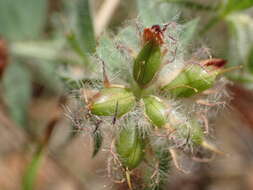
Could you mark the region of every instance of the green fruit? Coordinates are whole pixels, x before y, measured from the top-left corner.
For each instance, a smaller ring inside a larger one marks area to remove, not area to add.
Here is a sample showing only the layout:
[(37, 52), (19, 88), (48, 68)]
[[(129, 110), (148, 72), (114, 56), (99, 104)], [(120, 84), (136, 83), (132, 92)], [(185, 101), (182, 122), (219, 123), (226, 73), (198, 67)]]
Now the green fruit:
[(123, 166), (131, 170), (137, 167), (143, 159), (144, 155), (145, 141), (139, 134), (136, 126), (129, 126), (129, 127), (122, 129), (116, 142), (116, 149)]
[(144, 98), (143, 99), (145, 106), (145, 113), (146, 115), (152, 123), (154, 125), (157, 127), (161, 127), (165, 125), (167, 120), (166, 117), (166, 107), (158, 97), (152, 96), (148, 96)]
[[(187, 127), (187, 124), (183, 125), (180, 126), (183, 137), (189, 141), (192, 145), (197, 146), (201, 145), (204, 139), (204, 135), (202, 127), (198, 122), (195, 118), (195, 121), (194, 119), (190, 121)], [(189, 128), (190, 126), (190, 130), (188, 130), (188, 126)]]
[(91, 113), (96, 115), (103, 116), (114, 116), (117, 111), (117, 117), (119, 117), (128, 112), (134, 107), (135, 103), (135, 98), (132, 92), (125, 88), (116, 87), (112, 87), (110, 88), (105, 88), (100, 91), (93, 99), (92, 102), (89, 107), (90, 107)]
[(161, 88), (162, 91), (172, 95), (174, 97), (178, 98), (185, 97), (189, 97), (199, 93), (213, 86), (217, 75), (218, 75), (218, 72), (213, 71), (213, 72), (208, 71), (203, 68), (200, 65), (196, 64), (194, 65), (190, 65), (180, 72), (177, 77), (168, 84)]
[(149, 83), (152, 81), (155, 76), (155, 75), (159, 70), (161, 65), (161, 61), (162, 57), (161, 50), (160, 46), (156, 44), (153, 40), (152, 40), (147, 43), (144, 46), (140, 52), (135, 60), (134, 64), (133, 73), (134, 78), (137, 83), (140, 87), (144, 87)]
[(192, 127), (191, 134), (191, 141), (193, 144), (194, 145), (198, 146), (202, 144), (204, 138), (204, 134), (202, 128), (199, 123), (195, 120), (194, 119), (191, 123), (191, 129)]

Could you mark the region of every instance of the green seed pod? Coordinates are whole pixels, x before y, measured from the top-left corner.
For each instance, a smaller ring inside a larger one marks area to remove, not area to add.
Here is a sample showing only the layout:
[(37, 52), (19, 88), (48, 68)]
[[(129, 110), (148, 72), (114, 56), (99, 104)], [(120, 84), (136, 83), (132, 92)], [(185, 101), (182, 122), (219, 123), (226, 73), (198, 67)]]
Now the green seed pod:
[(144, 87), (150, 82), (152, 81), (155, 76), (156, 73), (158, 72), (161, 65), (161, 61), (162, 57), (161, 50), (160, 46), (152, 40), (148, 42), (147, 42), (142, 49), (135, 60), (134, 64), (133, 73), (134, 78), (138, 85), (143, 88)]
[(192, 121), (191, 122), (191, 129), (192, 127), (191, 134), (191, 142), (194, 143), (192, 144), (197, 146), (201, 145), (204, 139), (204, 134), (202, 128), (199, 123), (195, 120), (194, 120)]
[(197, 147), (201, 145), (204, 140), (204, 135), (202, 127), (198, 122), (199, 121), (192, 119), (194, 120), (189, 121), (189, 123), (185, 124), (179, 124), (174, 126), (178, 133), (181, 138), (186, 139), (187, 139), (187, 143), (188, 142), (192, 145)]
[(189, 97), (201, 92), (213, 86), (217, 75), (220, 73), (216, 71), (209, 71), (197, 64), (193, 64), (195, 65), (189, 65), (178, 74), (177, 77), (168, 84), (161, 88), (162, 91), (170, 94), (175, 97), (181, 98), (182, 97)]
[(151, 123), (157, 127), (161, 127), (165, 125), (167, 121), (166, 116), (166, 107), (163, 103), (158, 97), (154, 96), (146, 96), (148, 97), (144, 97), (143, 99), (145, 106), (145, 113), (148, 118), (151, 122)]
[(89, 106), (90, 111), (91, 109), (91, 113), (96, 115), (103, 116), (114, 116), (116, 113), (118, 118), (119, 117), (128, 112), (132, 109), (135, 104), (135, 98), (132, 92), (125, 88), (117, 87), (111, 87), (109, 88), (105, 88), (100, 91), (97, 95), (95, 95), (90, 105)]
[(136, 126), (132, 126), (134, 127), (129, 127), (122, 129), (116, 142), (116, 149), (123, 166), (131, 170), (137, 167), (143, 159), (144, 155), (145, 141), (140, 135)]

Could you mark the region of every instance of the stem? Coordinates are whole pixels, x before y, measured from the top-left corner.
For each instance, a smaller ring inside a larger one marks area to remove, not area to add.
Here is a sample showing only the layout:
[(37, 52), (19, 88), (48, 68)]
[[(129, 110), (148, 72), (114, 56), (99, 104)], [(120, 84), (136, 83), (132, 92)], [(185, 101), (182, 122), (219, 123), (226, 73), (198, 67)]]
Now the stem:
[(225, 153), (221, 151), (213, 145), (209, 143), (208, 143), (205, 141), (203, 141), (201, 145), (205, 148), (217, 154), (224, 155)]
[(143, 89), (139, 87), (139, 85), (138, 84), (134, 82), (131, 86), (132, 86), (133, 92), (135, 96), (137, 99), (141, 99), (143, 93)]
[(128, 186), (130, 190), (133, 190), (132, 186), (131, 181), (130, 171), (127, 169), (126, 170), (126, 177)]
[(235, 66), (223, 69), (221, 71), (220, 70), (218, 74), (220, 75), (225, 73), (229, 72), (243, 68), (243, 65), (237, 65), (239, 66)]
[(63, 52), (62, 49), (63, 45), (59, 44), (55, 44), (54, 42), (44, 42), (46, 43), (40, 42), (15, 42), (17, 43), (13, 43), (10, 47), (11, 54), (19, 57), (23, 57), (33, 59), (38, 59), (51, 61), (60, 62), (66, 61), (69, 63), (77, 64), (80, 62), (80, 58), (78, 56), (74, 56), (72, 52)]
[(29, 164), (26, 170), (24, 177), (23, 176), (22, 190), (33, 190), (34, 188), (35, 183), (38, 171), (41, 165), (42, 159), (44, 156), (44, 146), (42, 145), (40, 145), (37, 150), (33, 157), (31, 162)]

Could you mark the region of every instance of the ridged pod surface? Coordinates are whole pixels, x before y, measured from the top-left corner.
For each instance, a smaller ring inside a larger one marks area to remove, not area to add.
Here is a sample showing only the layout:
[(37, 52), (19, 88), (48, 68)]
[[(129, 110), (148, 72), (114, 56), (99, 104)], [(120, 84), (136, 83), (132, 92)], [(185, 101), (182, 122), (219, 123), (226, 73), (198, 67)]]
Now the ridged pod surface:
[(162, 100), (155, 96), (147, 96), (143, 98), (144, 103), (145, 107), (145, 113), (148, 118), (154, 126), (159, 127), (159, 128), (165, 125), (167, 121), (166, 111), (166, 107)]
[(175, 79), (173, 79), (170, 83), (166, 85), (161, 88), (162, 91), (171, 95), (174, 97), (178, 98), (185, 97), (189, 97), (199, 93), (207, 89), (212, 87), (214, 85), (216, 77), (219, 73), (215, 71), (210, 72), (201, 66), (197, 64), (194, 64), (187, 66), (184, 70), (177, 75)]
[(91, 104), (89, 106), (90, 111), (91, 109), (91, 113), (100, 116), (114, 116), (117, 111), (117, 117), (119, 117), (130, 111), (134, 106), (135, 104), (135, 98), (132, 92), (125, 88), (116, 87), (112, 87), (110, 88), (105, 88), (100, 91), (93, 99)]
[(144, 155), (145, 141), (140, 135), (138, 132), (137, 126), (128, 126), (130, 127), (123, 128), (120, 132), (119, 136), (116, 142), (116, 149), (123, 166), (131, 170), (137, 167), (143, 159)]
[(159, 45), (152, 40), (148, 42), (147, 42), (141, 50), (134, 62), (133, 75), (135, 80), (140, 87), (144, 87), (150, 83), (154, 78), (156, 74), (159, 70), (162, 62), (161, 61), (162, 58), (161, 53), (161, 49)]

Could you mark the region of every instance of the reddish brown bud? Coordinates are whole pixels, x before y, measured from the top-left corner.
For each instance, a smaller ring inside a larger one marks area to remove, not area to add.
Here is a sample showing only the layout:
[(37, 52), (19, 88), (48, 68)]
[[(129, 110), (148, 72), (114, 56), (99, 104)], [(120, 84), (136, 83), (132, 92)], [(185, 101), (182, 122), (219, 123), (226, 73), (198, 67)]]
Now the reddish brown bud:
[(155, 42), (155, 44), (160, 45), (162, 45), (164, 42), (164, 29), (163, 29), (158, 25), (154, 25), (150, 28), (145, 28), (143, 34), (143, 40), (144, 44), (151, 41)]

